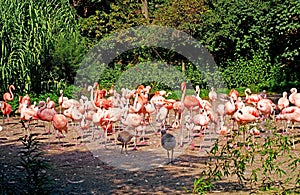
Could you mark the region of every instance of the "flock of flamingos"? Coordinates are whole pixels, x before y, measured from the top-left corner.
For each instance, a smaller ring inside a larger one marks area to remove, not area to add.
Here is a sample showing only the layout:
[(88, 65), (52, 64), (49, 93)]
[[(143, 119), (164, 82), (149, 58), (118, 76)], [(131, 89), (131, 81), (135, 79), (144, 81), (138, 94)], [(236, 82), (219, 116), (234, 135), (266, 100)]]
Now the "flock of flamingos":
[[(168, 94), (165, 90), (157, 91), (150, 99), (150, 93), (151, 87), (141, 85), (136, 89), (131, 89), (123, 88), (119, 93), (112, 87), (108, 90), (99, 88), (98, 82), (92, 86), (88, 86), (87, 90), (90, 94), (82, 94), (80, 100), (64, 98), (63, 90), (60, 91), (60, 96), (58, 102), (59, 108), (56, 109), (56, 103), (48, 98), (36, 104), (31, 102), (29, 96), (19, 96), (19, 105), (18, 110), (20, 114), (20, 120), (25, 127), (34, 120), (39, 120), (48, 122), (49, 135), (51, 133), (50, 129), (54, 129), (58, 132), (57, 136), (60, 138), (71, 129), (70, 123), (81, 132), (91, 129), (96, 129), (100, 127), (105, 134), (105, 143), (107, 140), (107, 133), (116, 134), (116, 124), (123, 125), (124, 129), (119, 131), (117, 140), (122, 142), (122, 149), (134, 136), (134, 149), (137, 149), (137, 138), (139, 133), (144, 142), (146, 128), (151, 125), (154, 130), (169, 130), (184, 129), (188, 131), (190, 143), (190, 147), (194, 149), (194, 136), (199, 134), (200, 140), (200, 151), (205, 131), (214, 131), (221, 134), (228, 134), (235, 128), (245, 124), (256, 122), (263, 122), (268, 118), (290, 122), (300, 122), (300, 93), (297, 93), (297, 88), (291, 88), (289, 97), (287, 92), (283, 92), (283, 96), (276, 103), (268, 99), (265, 90), (260, 94), (252, 94), (250, 89), (246, 89), (244, 100), (240, 97), (238, 91), (232, 89), (229, 94), (217, 94), (213, 87), (209, 93), (209, 100), (205, 100), (200, 97), (200, 88), (196, 86), (195, 95), (186, 95), (186, 82), (181, 83), (182, 96), (180, 100), (167, 99)], [(12, 107), (8, 102), (14, 99), (13, 89), (15, 90), (14, 85), (9, 85), (9, 91), (3, 95), (3, 101), (0, 101), (1, 110), (7, 121), (12, 111)], [(251, 129), (251, 132), (243, 132), (245, 133), (259, 134), (261, 129)], [(184, 109), (188, 113), (183, 117)], [(179, 143), (182, 147), (182, 136)], [(171, 110), (174, 115), (170, 116)], [(232, 124), (227, 121), (232, 120)]]

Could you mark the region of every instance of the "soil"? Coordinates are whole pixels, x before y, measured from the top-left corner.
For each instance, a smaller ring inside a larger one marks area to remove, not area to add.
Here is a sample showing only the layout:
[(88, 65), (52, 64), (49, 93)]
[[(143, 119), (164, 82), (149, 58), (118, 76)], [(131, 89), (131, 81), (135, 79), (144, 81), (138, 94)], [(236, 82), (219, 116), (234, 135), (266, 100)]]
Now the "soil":
[[(104, 139), (96, 133), (93, 139), (93, 131), (86, 131), (83, 135), (83, 141), (75, 130), (70, 130), (67, 135), (59, 140), (54, 132), (48, 135), (44, 122), (36, 122), (31, 124), (31, 132), (36, 133), (44, 153), (45, 159), (51, 164), (51, 169), (46, 172), (51, 183), (50, 194), (188, 194), (193, 188), (194, 179), (198, 177), (205, 168), (208, 157), (205, 152), (209, 150), (218, 135), (205, 135), (205, 139), (200, 153), (198, 139), (195, 137), (195, 149), (191, 150), (186, 141), (184, 143), (185, 147), (176, 146), (175, 151), (175, 159), (173, 164), (167, 164), (167, 153), (160, 145), (160, 137), (148, 125), (146, 133), (146, 138), (147, 144), (138, 144), (138, 150), (133, 150), (133, 142), (129, 143), (128, 154), (120, 154), (121, 145), (113, 142), (114, 135), (108, 135), (108, 141), (104, 147)], [(3, 124), (0, 133), (0, 166), (1, 180), (0, 191), (11, 193), (18, 193), (21, 183), (23, 175), (16, 167), (20, 158), (18, 154), (23, 144), (18, 139), (27, 133), (19, 121), (18, 116), (11, 119), (9, 123)], [(239, 185), (236, 180), (232, 179), (219, 184), (218, 189), (211, 193), (224, 194), (234, 193), (239, 194), (248, 194), (251, 192), (249, 188)], [(177, 135), (180, 130), (172, 130), (171, 133)], [(299, 152), (299, 143), (296, 146)], [(49, 148), (48, 146), (49, 140), (51, 141)]]

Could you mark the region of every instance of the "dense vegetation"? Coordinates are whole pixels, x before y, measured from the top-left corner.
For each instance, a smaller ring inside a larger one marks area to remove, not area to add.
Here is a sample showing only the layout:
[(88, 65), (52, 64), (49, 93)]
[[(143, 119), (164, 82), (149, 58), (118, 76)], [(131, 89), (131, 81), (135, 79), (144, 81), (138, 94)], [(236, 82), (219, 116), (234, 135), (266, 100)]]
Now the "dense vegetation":
[[(9, 84), (13, 84), (17, 87), (16, 92), (20, 94), (28, 93), (33, 94), (42, 94), (48, 92), (58, 93), (59, 89), (73, 84), (77, 69), (87, 52), (102, 39), (122, 30), (131, 27), (151, 24), (170, 27), (180, 30), (192, 36), (205, 46), (213, 56), (222, 74), (228, 88), (239, 87), (251, 87), (260, 90), (276, 91), (287, 90), (293, 86), (297, 87), (299, 82), (299, 57), (300, 45), (299, 28), (300, 2), (289, 0), (283, 2), (276, 0), (259, 1), (217, 0), (181, 0), (177, 1), (163, 0), (143, 0), (139, 1), (127, 0), (69, 0), (49, 0), (0, 1), (1, 12), (0, 17), (0, 69), (0, 84), (1, 92), (6, 92)], [(116, 57), (105, 71), (105, 75), (98, 81), (102, 87), (108, 87), (117, 80), (121, 73), (138, 64), (150, 61), (162, 61), (185, 73), (193, 85), (199, 84), (203, 89), (208, 87), (201, 75), (190, 61), (177, 53), (164, 48), (154, 47), (140, 47), (126, 52)], [(154, 89), (166, 86), (162, 83), (151, 83)]]

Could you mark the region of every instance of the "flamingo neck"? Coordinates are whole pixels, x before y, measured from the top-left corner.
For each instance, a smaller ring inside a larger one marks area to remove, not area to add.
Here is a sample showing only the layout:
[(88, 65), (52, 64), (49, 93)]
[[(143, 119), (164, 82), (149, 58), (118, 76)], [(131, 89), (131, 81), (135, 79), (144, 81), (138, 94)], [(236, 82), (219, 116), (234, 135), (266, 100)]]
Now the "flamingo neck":
[(186, 91), (186, 86), (183, 86), (182, 92), (181, 103), (183, 103), (185, 97)]

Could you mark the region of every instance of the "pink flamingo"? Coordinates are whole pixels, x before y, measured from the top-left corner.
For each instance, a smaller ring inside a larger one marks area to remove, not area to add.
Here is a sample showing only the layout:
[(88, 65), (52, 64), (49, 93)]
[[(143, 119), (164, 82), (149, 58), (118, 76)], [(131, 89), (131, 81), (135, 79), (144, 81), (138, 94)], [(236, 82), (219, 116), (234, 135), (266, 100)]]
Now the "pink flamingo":
[(287, 127), (287, 123), (288, 123), (290, 122), (284, 119), (286, 118), (282, 117), (285, 116), (287, 114), (295, 114), (293, 113), (299, 114), (300, 112), (300, 108), (296, 106), (291, 106), (286, 108), (284, 108), (281, 112), (280, 114), (283, 115), (283, 116), (277, 117), (276, 116), (275, 121), (279, 120), (283, 120), (287, 121), (285, 124), (285, 130)]
[(15, 89), (14, 85), (10, 85), (9, 88), (9, 92), (4, 93), (3, 96), (3, 100), (6, 101), (12, 101), (14, 98), (14, 93), (13, 95), (12, 90), (16, 90)]
[(20, 96), (19, 97), (19, 112), (23, 106), (28, 107), (30, 106), (30, 97), (27, 93), (24, 97)]
[[(38, 116), (40, 120), (45, 121), (49, 124), (48, 127), (49, 128), (48, 131), (48, 136), (50, 132), (50, 126), (53, 119), (53, 117), (56, 113), (57, 114), (55, 110), (50, 108), (48, 108), (46, 107), (46, 103), (44, 101), (40, 101), (38, 107), (37, 116)], [(48, 145), (49, 146), (50, 144), (50, 140)]]
[(183, 107), (181, 101), (177, 101), (173, 103), (173, 109), (175, 117), (174, 121), (172, 125), (172, 128), (179, 129), (177, 128), (181, 127), (181, 118), (184, 106)]
[[(108, 123), (108, 124), (112, 124), (113, 127), (112, 132), (114, 136), (114, 140), (116, 144), (117, 140), (115, 128), (116, 123), (121, 121), (122, 116), (124, 112), (124, 110), (120, 108), (112, 108), (108, 110), (104, 116), (106, 118), (102, 119)], [(106, 138), (107, 136), (108, 131), (106, 129), (105, 134), (106, 132)]]
[[(29, 126), (31, 121), (34, 120), (38, 120), (39, 118), (37, 114), (37, 110), (27, 106), (26, 104), (23, 104), (21, 108), (20, 109), (20, 120), (24, 122), (24, 121), (28, 121), (29, 122), (28, 126)], [(29, 128), (26, 128), (28, 135), (29, 133)]]
[[(181, 86), (182, 94), (180, 106), (182, 107), (180, 109), (183, 111), (185, 107), (189, 111), (191, 118), (192, 116), (192, 111), (197, 110), (198, 110), (202, 107), (197, 97), (193, 96), (190, 95), (186, 96), (186, 82), (182, 82)], [(183, 130), (181, 125), (180, 147), (181, 146), (183, 145)]]
[(80, 104), (77, 100), (73, 99), (69, 99), (65, 101), (64, 101), (61, 106), (62, 108), (67, 109), (71, 108), (72, 106), (77, 107), (81, 106), (80, 105)]
[(84, 131), (89, 130), (89, 128), (90, 128), (88, 123), (87, 122), (86, 117), (85, 119), (85, 114), (84, 116), (83, 114), (82, 119), (80, 123), (81, 137), (81, 142), (84, 143), (83, 139), (84, 137)]
[[(55, 127), (53, 128), (59, 132), (58, 135), (59, 143), (60, 141), (60, 135), (61, 133), (63, 136), (63, 131), (68, 132), (68, 121), (67, 117), (62, 114), (55, 114), (52, 119), (52, 126)], [(63, 149), (64, 145), (62, 143), (62, 148), (60, 149)]]
[(60, 96), (58, 100), (60, 111), (61, 114), (62, 112), (62, 106), (63, 102), (67, 101), (68, 99), (68, 98), (63, 96), (63, 90), (60, 90)]
[(269, 99), (261, 99), (257, 104), (257, 108), (262, 115), (264, 115), (264, 120), (265, 120), (272, 114), (274, 105), (272, 101)]
[[(247, 106), (242, 109), (235, 112), (233, 116), (233, 118), (237, 121), (238, 125), (238, 130), (240, 126), (241, 125), (245, 125), (245, 124), (253, 122), (259, 119), (259, 113), (257, 109), (253, 107)], [(245, 130), (243, 130), (243, 140), (245, 143)]]
[(196, 97), (198, 100), (202, 108), (206, 109), (207, 110), (212, 110), (212, 105), (208, 100), (204, 100), (201, 98), (200, 97), (200, 88), (197, 84), (195, 92), (196, 93)]
[(290, 90), (291, 94), (289, 97), (289, 101), (293, 104), (298, 107), (300, 107), (300, 93), (297, 93), (297, 89), (295, 88), (293, 88)]
[(233, 89), (231, 89), (230, 93), (229, 91), (229, 96), (232, 97), (233, 101), (236, 102), (239, 96), (239, 92), (237, 90)]
[(215, 87), (211, 87), (211, 91), (209, 93), (209, 99), (211, 102), (215, 102), (217, 99), (217, 94), (214, 88)]
[(285, 92), (287, 91), (283, 92), (283, 96), (279, 99), (277, 104), (277, 108), (281, 111), (285, 108), (287, 108), (289, 105), (289, 101), (287, 96), (288, 96), (287, 92)]
[[(78, 109), (73, 105), (72, 104), (70, 108), (65, 110), (64, 113), (64, 115), (70, 118), (75, 125), (75, 126), (79, 127), (79, 124), (81, 122), (83, 115), (84, 114), (80, 113)], [(77, 144), (77, 133), (76, 135), (76, 146)], [(78, 125), (76, 125), (77, 123)]]
[[(277, 121), (278, 120), (286, 120), (288, 124), (289, 123), (292, 122), (292, 132), (294, 132), (294, 123), (296, 122), (300, 122), (300, 110), (298, 109), (294, 109), (294, 112), (285, 112), (280, 114), (276, 116), (275, 120)], [(293, 149), (295, 149), (295, 145), (294, 136), (292, 138)], [(287, 127), (284, 128), (287, 129)], [(290, 111), (292, 110), (287, 110)]]
[(51, 98), (49, 96), (46, 100), (47, 108), (52, 109), (56, 108), (55, 107), (55, 102), (49, 99)]
[(235, 104), (236, 105), (236, 109), (241, 109), (245, 107), (245, 103), (243, 102), (241, 97), (238, 97), (238, 98)]
[(3, 116), (3, 125), (4, 123), (4, 115), (7, 115), (7, 122), (9, 122), (9, 116), (12, 111), (12, 106), (9, 104), (5, 102), (2, 102), (1, 100), (0, 105)]
[(182, 95), (181, 100), (183, 106), (189, 111), (191, 116), (192, 116), (192, 111), (197, 110), (198, 110), (203, 107), (201, 106), (199, 101), (195, 96), (187, 95), (186, 97), (186, 82), (183, 82), (181, 86), (182, 91)]
[(168, 111), (168, 115), (167, 116), (168, 120), (168, 124), (172, 124), (170, 122), (170, 112), (173, 108), (173, 104), (177, 101), (173, 99), (166, 99), (165, 101), (165, 105), (164, 106)]
[(245, 93), (246, 97), (245, 99), (245, 103), (251, 104), (255, 106), (256, 106), (258, 102), (262, 99), (263, 99), (261, 95), (257, 94), (252, 94), (251, 90), (248, 88), (247, 88), (244, 93)]
[[(39, 108), (37, 112), (37, 116), (38, 116), (40, 120), (50, 122), (52, 121), (54, 115), (57, 114), (55, 110), (50, 108), (48, 108), (46, 107), (46, 103), (44, 101), (40, 101), (38, 105), (38, 109)], [(50, 132), (50, 129), (49, 130)]]
[[(234, 96), (230, 96), (230, 100), (225, 103), (224, 106), (224, 110), (225, 114), (231, 117), (233, 116), (237, 109), (236, 108), (234, 101)], [(234, 129), (234, 124), (235, 120), (233, 117), (232, 130)]]
[(154, 104), (155, 108), (156, 108), (156, 112), (158, 112), (158, 111), (161, 107), (165, 105), (166, 102), (165, 101), (166, 99), (162, 96), (167, 96), (167, 95), (166, 91), (156, 91), (154, 95), (150, 100), (150, 103)]
[(199, 149), (201, 152), (202, 146), (203, 136), (202, 131), (206, 129), (209, 122), (210, 121), (205, 110), (202, 111), (204, 112), (196, 114), (194, 117), (192, 117), (190, 122), (193, 124), (192, 129), (192, 136), (191, 145), (191, 149), (194, 149), (194, 136), (193, 132), (196, 125), (199, 126), (200, 126), (199, 139), (200, 137), (200, 149)]
[(168, 110), (167, 108), (163, 106), (164, 107), (161, 107), (158, 111), (157, 115), (156, 116), (156, 126), (160, 129), (165, 129), (165, 125), (167, 116), (168, 114)]
[[(103, 112), (102, 108), (98, 108), (96, 113), (94, 113), (92, 117), (92, 121), (94, 125), (94, 126), (98, 127), (96, 126), (101, 126), (101, 125), (103, 121), (103, 114), (104, 110)], [(93, 128), (93, 132), (92, 135), (94, 136), (92, 136), (94, 139), (95, 128)]]

